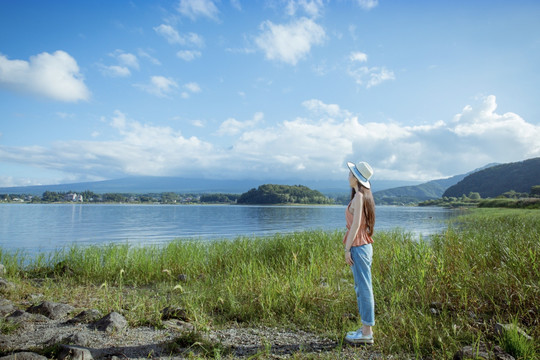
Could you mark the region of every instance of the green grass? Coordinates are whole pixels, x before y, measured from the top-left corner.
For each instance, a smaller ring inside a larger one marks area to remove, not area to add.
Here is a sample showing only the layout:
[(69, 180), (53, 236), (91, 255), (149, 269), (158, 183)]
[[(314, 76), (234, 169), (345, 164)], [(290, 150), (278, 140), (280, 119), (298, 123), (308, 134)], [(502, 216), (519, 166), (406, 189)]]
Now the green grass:
[[(211, 242), (174, 241), (163, 247), (118, 245), (67, 248), (50, 256), (28, 259), (21, 254), (8, 254), (0, 250), (0, 261), (8, 270), (7, 278), (19, 285), (5, 296), (17, 302), (29, 294), (41, 292), (47, 299), (66, 302), (81, 308), (97, 308), (105, 312), (113, 310), (123, 313), (132, 325), (161, 325), (160, 310), (167, 306), (184, 307), (198, 331), (234, 323), (249, 326), (259, 325), (298, 328), (328, 336), (341, 342), (345, 333), (359, 325), (351, 271), (343, 260), (342, 242), (343, 232), (308, 231), (261, 238), (243, 238)], [(419, 241), (404, 231), (375, 232), (373, 276), (376, 305), (376, 343), (372, 350), (385, 354), (412, 354), (417, 357), (450, 358), (462, 346), (485, 342), (498, 344), (512, 350), (518, 359), (532, 359), (540, 353), (538, 345), (512, 338), (497, 338), (493, 332), (494, 322), (515, 323), (535, 339), (540, 337), (540, 211), (477, 209), (458, 219), (445, 232), (430, 239)]]

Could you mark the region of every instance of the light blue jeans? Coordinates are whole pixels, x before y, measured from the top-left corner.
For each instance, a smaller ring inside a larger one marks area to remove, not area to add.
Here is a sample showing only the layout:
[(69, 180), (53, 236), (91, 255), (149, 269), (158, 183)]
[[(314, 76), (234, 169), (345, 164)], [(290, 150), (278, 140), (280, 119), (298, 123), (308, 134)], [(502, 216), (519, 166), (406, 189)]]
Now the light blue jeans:
[(355, 291), (357, 298), (358, 309), (361, 319), (363, 325), (370, 326), (375, 326), (374, 300), (371, 273), (371, 268), (373, 253), (373, 249), (372, 244), (367, 244), (362, 246), (355, 246), (351, 248), (351, 254), (354, 264), (352, 268), (355, 285)]

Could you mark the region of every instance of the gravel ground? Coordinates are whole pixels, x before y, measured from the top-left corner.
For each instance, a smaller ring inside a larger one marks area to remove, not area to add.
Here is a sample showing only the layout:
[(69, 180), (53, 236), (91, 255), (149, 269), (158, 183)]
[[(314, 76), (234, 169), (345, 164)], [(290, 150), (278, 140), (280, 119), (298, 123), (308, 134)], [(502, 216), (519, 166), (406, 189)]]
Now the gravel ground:
[[(111, 359), (115, 357), (122, 359), (172, 359), (183, 359), (191, 352), (197, 353), (201, 351), (197, 344), (186, 347), (180, 346), (171, 354), (171, 344), (187, 332), (179, 327), (167, 329), (156, 329), (148, 327), (129, 328), (116, 332), (110, 333), (94, 329), (87, 324), (68, 324), (65, 320), (52, 320), (34, 316), (32, 319), (28, 319), (13, 333), (0, 335), (0, 350), (7, 352), (29, 351), (46, 348), (58, 344), (70, 344), (88, 349), (94, 359)], [(375, 359), (383, 358), (371, 352), (369, 348), (357, 348), (345, 347), (338, 352), (339, 344), (334, 340), (299, 330), (291, 331), (268, 327), (254, 328), (232, 327), (224, 329), (211, 330), (202, 334), (202, 339), (209, 344), (220, 344), (221, 348), (228, 350), (228, 354), (223, 358), (245, 358), (262, 353), (261, 359), (276, 359), (289, 358), (301, 352), (310, 358)]]

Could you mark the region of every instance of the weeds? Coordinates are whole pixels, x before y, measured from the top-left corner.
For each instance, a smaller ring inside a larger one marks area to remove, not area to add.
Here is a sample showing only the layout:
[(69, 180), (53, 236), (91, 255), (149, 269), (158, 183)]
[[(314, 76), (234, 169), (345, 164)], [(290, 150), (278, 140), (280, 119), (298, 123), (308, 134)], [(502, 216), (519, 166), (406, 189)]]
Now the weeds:
[[(81, 307), (121, 311), (132, 325), (161, 325), (160, 310), (168, 306), (182, 307), (199, 329), (237, 324), (300, 328), (341, 340), (346, 332), (359, 326), (351, 271), (344, 263), (342, 247), (343, 232), (306, 231), (292, 234), (279, 234), (265, 238), (246, 238), (209, 242), (174, 241), (164, 246), (133, 247), (127, 244), (117, 245), (66, 248), (47, 258), (39, 257), (33, 262), (18, 254), (12, 255), (0, 252), (0, 261), (8, 270), (7, 276), (21, 285), (8, 296), (15, 300), (40, 291), (46, 298), (66, 301)], [(418, 241), (402, 230), (375, 233), (373, 279), (376, 304), (376, 342), (374, 350), (383, 354), (413, 354), (417, 357), (450, 358), (462, 345), (473, 345), (494, 338), (489, 332), (494, 318), (507, 323), (514, 320), (537, 340), (540, 336), (540, 215), (539, 211), (478, 209), (458, 219), (443, 233)], [(538, 355), (538, 345), (526, 343), (519, 339), (505, 338), (499, 341), (519, 358)], [(206, 356), (220, 356), (219, 351), (211, 346)]]

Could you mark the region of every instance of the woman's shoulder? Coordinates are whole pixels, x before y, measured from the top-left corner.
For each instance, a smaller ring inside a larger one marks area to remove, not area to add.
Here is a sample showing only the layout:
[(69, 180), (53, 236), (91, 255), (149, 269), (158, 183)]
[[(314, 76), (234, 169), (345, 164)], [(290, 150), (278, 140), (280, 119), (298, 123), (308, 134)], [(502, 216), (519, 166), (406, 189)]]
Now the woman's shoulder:
[(363, 200), (363, 195), (360, 191), (356, 192), (351, 202), (353, 204), (361, 204), (361, 203)]

